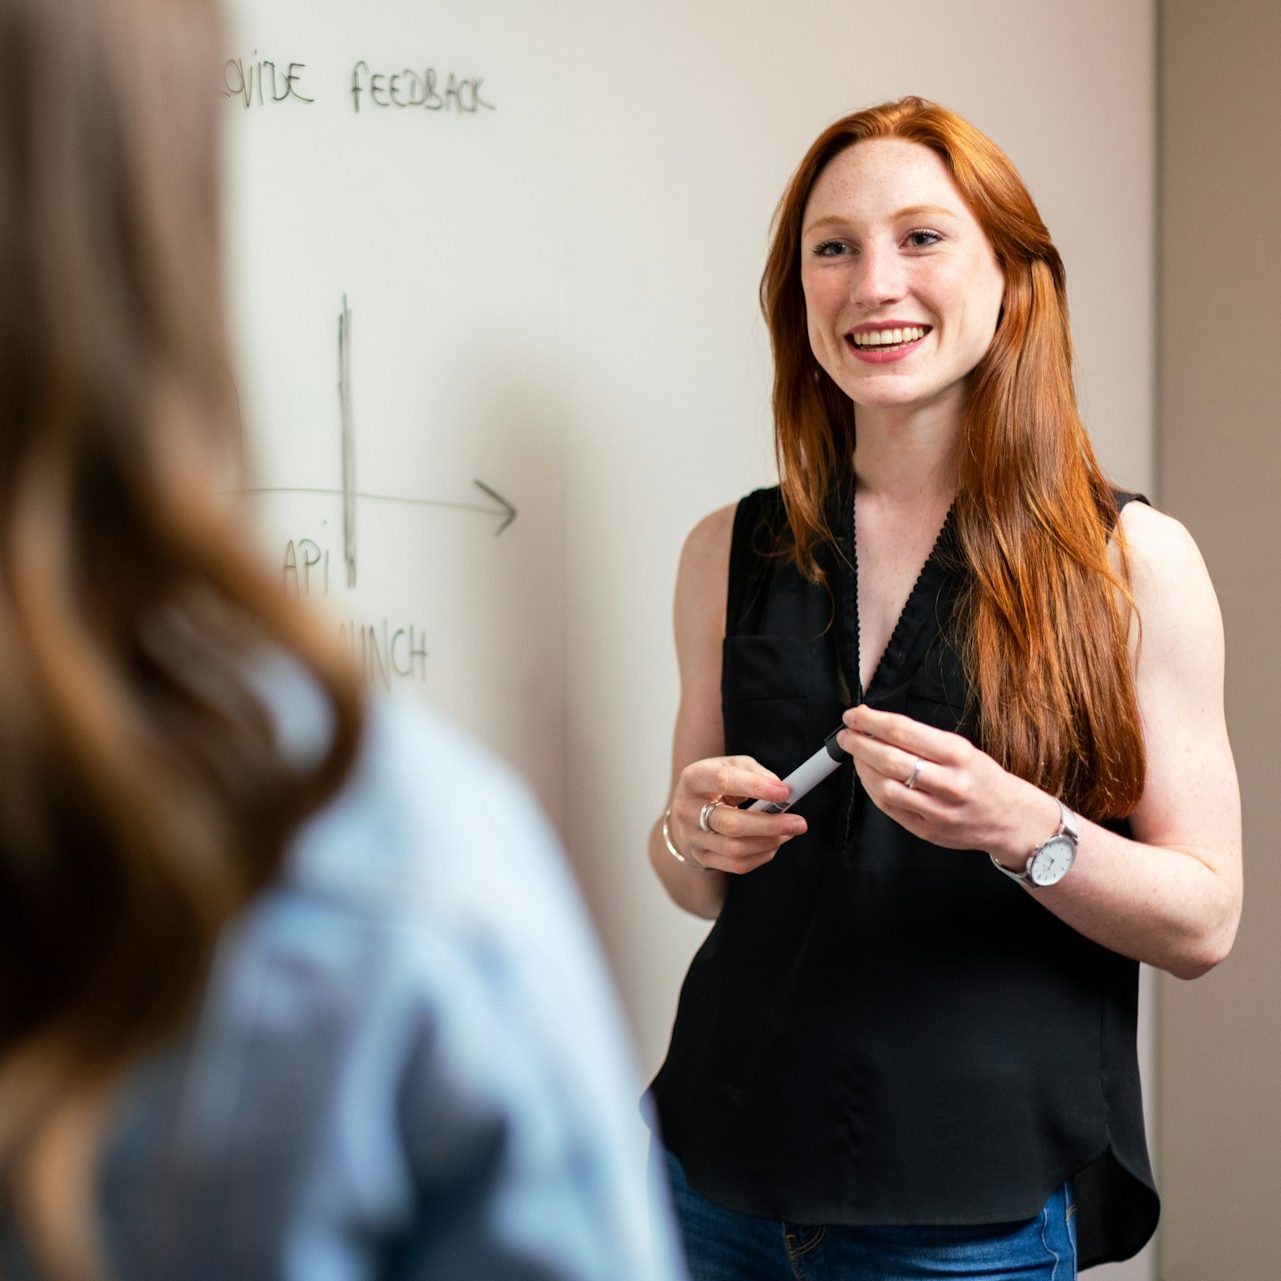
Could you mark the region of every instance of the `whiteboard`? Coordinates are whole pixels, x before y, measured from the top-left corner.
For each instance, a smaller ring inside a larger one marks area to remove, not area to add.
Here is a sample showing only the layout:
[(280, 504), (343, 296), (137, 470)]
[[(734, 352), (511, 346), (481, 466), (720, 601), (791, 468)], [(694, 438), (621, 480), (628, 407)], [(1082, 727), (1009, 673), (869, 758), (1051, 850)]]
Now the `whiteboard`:
[(323, 8), (297, 0), (235, 0), (221, 88), (227, 117), (226, 218), (232, 318), (258, 535), (286, 590), (323, 608), (370, 687), (419, 691), (514, 762), (554, 808), (561, 789), (562, 474), (559, 354), (565, 310), (561, 253), (564, 105), (557, 88), (559, 6), (554, 0), (468, 0), (467, 4), (373, 3)]
[[(387, 627), (398, 670), (387, 681), (426, 696), (519, 766), (559, 823), (615, 971), (647, 1071), (661, 1059), (683, 970), (706, 929), (667, 903), (645, 860), (646, 832), (662, 809), (678, 686), (671, 631), (672, 584), (682, 539), (703, 514), (772, 479), (769, 348), (755, 301), (773, 207), (808, 142), (836, 115), (912, 91), (952, 105), (1001, 142), (1025, 176), (1067, 262), (1083, 407), (1106, 466), (1126, 487), (1150, 489), (1153, 431), (1154, 1), (921, 0), (911, 8), (830, 0), (364, 0), (360, 5), (304, 5), (297, 0), (231, 0), (237, 18), (227, 110), (232, 281), (245, 402), (259, 486), (336, 492), (258, 495), (264, 542), (287, 587), (286, 548), (307, 538), (326, 555), (306, 581), (337, 627)], [(344, 297), (350, 313), (349, 431), (354, 457), (355, 506), (356, 585), (347, 586), (338, 328)], [(1150, 1252), (1103, 1275), (1135, 1281), (1156, 1275)], [(427, 68), (448, 107), (398, 106), (426, 93)], [(283, 87), (292, 62), (311, 104), (298, 103)], [(476, 480), (516, 508), (516, 520), (497, 534), (507, 511)]]

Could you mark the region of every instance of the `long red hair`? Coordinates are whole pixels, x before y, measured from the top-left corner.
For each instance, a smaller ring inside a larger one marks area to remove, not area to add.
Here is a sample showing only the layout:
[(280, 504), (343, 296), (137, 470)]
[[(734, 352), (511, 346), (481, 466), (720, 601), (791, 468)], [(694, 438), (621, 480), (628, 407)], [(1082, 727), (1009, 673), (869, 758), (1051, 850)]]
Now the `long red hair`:
[(1002, 312), (991, 346), (971, 374), (957, 462), (956, 534), (969, 579), (957, 630), (982, 745), (1000, 764), (1096, 818), (1125, 816), (1142, 793), (1147, 761), (1127, 645), (1132, 600), (1124, 573), (1114, 574), (1107, 549), (1119, 515), (1112, 489), (1098, 464), (1076, 401), (1064, 266), (1030, 195), (1009, 158), (982, 132), (948, 109), (913, 96), (845, 116), (826, 129), (809, 149), (779, 202), (760, 297), (773, 348), (776, 455), (797, 565), (812, 581), (822, 581), (814, 547), (831, 536), (824, 513), (824, 500), (853, 457), (857, 408), (820, 367), (810, 347), (800, 269), (802, 216), (814, 184), (831, 159), (862, 140), (896, 138), (926, 146), (939, 157), (988, 238), (1007, 281)]

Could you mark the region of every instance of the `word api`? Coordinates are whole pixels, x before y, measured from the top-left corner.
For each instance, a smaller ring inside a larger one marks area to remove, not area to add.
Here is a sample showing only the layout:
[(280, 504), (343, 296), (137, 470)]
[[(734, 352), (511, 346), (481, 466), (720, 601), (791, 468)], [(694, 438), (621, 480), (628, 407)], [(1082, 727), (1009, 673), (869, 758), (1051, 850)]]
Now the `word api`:
[(329, 568), (330, 554), (309, 538), (288, 541), (283, 559), (282, 572), (285, 594), (294, 598), (300, 598), (315, 594), (329, 594)]

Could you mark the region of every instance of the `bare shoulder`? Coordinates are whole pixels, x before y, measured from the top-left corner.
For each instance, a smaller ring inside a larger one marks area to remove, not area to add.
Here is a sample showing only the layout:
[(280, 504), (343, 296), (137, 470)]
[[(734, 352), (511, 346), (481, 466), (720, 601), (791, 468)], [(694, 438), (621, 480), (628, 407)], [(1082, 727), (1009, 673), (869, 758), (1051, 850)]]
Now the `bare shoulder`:
[(1222, 615), (1206, 565), (1191, 534), (1177, 519), (1135, 501), (1124, 508), (1120, 522), (1125, 544), (1130, 586), (1140, 626), (1132, 632), (1141, 683), (1163, 673), (1173, 683), (1197, 677), (1207, 689), (1215, 687), (1225, 661)]
[(1130, 820), (1138, 841), (1188, 851), (1211, 870), (1227, 875), (1228, 897), (1239, 905), (1240, 808), (1238, 787), (1227, 729), (1224, 698), (1225, 644), (1222, 617), (1207, 568), (1191, 534), (1179, 521), (1136, 502), (1125, 507), (1121, 519), (1138, 625), (1129, 629), (1136, 693), (1143, 725), (1147, 759), (1144, 793)]
[(728, 504), (703, 517), (694, 527), (685, 540), (681, 560), (681, 577), (693, 576), (704, 582), (708, 578), (717, 578), (723, 582), (728, 572), (733, 527), (737, 504)]
[(682, 551), (677, 578), (674, 615), (678, 657), (683, 667), (695, 653), (710, 653), (718, 657), (721, 639), (724, 634), (730, 553), (736, 505), (732, 504), (717, 510), (700, 520), (687, 537)]
[(1120, 524), (1130, 557), (1132, 571), (1159, 578), (1172, 571), (1177, 572), (1196, 566), (1204, 572), (1204, 564), (1192, 536), (1183, 524), (1173, 517), (1137, 500), (1126, 505), (1120, 516)]
[(1120, 524), (1125, 542), (1131, 589), (1141, 616), (1145, 619), (1178, 616), (1186, 625), (1203, 621), (1206, 613), (1218, 620), (1219, 610), (1207, 568), (1192, 535), (1178, 520), (1143, 503), (1131, 502), (1121, 511)]

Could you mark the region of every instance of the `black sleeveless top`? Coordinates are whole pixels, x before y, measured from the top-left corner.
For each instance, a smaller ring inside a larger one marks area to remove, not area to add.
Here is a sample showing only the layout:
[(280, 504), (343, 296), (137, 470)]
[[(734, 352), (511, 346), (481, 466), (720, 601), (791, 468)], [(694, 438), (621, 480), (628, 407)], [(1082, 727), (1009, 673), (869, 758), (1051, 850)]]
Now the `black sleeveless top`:
[[(809, 827), (752, 874), (728, 878), (725, 905), (685, 979), (668, 1056), (650, 1090), (661, 1134), (698, 1192), (739, 1211), (807, 1224), (968, 1225), (1029, 1219), (1067, 1177), (1075, 1179), (1080, 1267), (1131, 1256), (1153, 1235), (1159, 1209), (1144, 1136), (1136, 1046), (1138, 965), (1075, 932), (992, 866), (986, 853), (945, 850), (914, 837), (871, 804), (848, 763), (796, 805)], [(830, 524), (841, 544), (824, 552), (831, 593), (806, 581), (777, 549), (787, 524), (778, 488), (757, 491), (740, 502), (733, 529), (722, 684), (726, 753), (750, 755), (782, 776), (815, 751), (859, 695), (852, 487), (835, 495)], [(963, 578), (948, 519), (903, 611), (864, 699), (871, 704), (977, 740), (965, 715), (967, 684), (949, 626)]]

